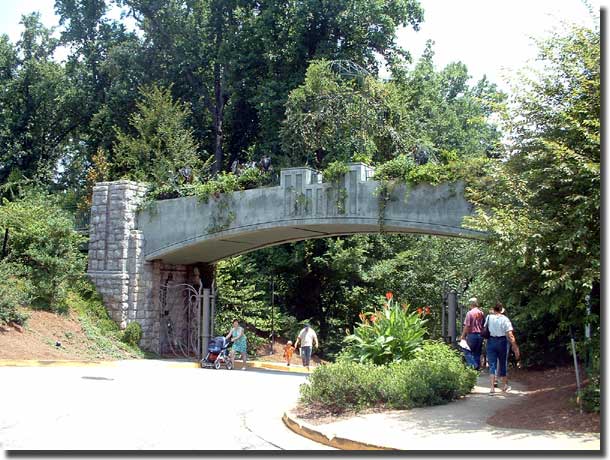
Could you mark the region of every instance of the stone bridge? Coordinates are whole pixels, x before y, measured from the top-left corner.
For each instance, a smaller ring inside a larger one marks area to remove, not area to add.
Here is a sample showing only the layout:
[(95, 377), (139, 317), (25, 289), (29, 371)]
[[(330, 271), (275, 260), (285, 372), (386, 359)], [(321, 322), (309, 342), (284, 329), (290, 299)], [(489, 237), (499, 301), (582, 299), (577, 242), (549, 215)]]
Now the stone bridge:
[(146, 185), (127, 181), (100, 183), (94, 189), (91, 216), (88, 273), (100, 292), (113, 319), (123, 327), (135, 320), (143, 327), (142, 347), (157, 352), (197, 355), (206, 349), (207, 340), (213, 333), (214, 301), (213, 264), (219, 260), (269, 246), (314, 238), (379, 232), (427, 234), (480, 239), (484, 234), (462, 227), (463, 218), (473, 213), (473, 206), (464, 199), (462, 183), (414, 186), (398, 185), (383, 200), (379, 182), (371, 180), (373, 169), (362, 164), (352, 164), (344, 178), (337, 183), (323, 183), (318, 172), (309, 168), (281, 169), (279, 186), (240, 191), (212, 197), (206, 202), (190, 197), (159, 201), (144, 209), (139, 209), (146, 190)]

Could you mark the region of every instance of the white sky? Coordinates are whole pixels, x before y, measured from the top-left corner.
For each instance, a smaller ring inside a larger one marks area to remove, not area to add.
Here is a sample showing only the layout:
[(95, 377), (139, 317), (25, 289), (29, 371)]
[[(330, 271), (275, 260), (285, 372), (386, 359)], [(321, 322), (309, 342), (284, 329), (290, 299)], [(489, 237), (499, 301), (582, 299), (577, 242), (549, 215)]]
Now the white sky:
[[(463, 61), (467, 66), (472, 77), (478, 80), (484, 74), (503, 89), (509, 90), (505, 77), (524, 66), (535, 57), (536, 49), (530, 37), (540, 37), (553, 28), (560, 28), (563, 21), (575, 22), (593, 27), (596, 20), (590, 16), (586, 5), (580, 0), (420, 0), (425, 12), (425, 17), (418, 33), (410, 29), (401, 30), (398, 35), (398, 42), (411, 52), (415, 61), (420, 57), (427, 39), (434, 40), (435, 62), (438, 69), (453, 61)], [(21, 15), (34, 11), (40, 11), (44, 25), (57, 26), (58, 20), (53, 11), (54, 0), (0, 0), (0, 33), (7, 33), (13, 42), (17, 41), (22, 29), (19, 23)], [(591, 6), (596, 14), (601, 5), (600, 0), (590, 0)], [(60, 59), (66, 54), (58, 53)]]
[[(438, 69), (454, 61), (460, 61), (466, 64), (471, 76), (478, 80), (484, 75), (504, 89), (508, 90), (505, 78), (517, 69), (521, 68), (536, 57), (536, 48), (531, 37), (542, 38), (550, 31), (561, 27), (564, 22), (573, 22), (591, 27), (600, 21), (596, 18), (592, 18), (586, 5), (580, 0), (420, 0), (425, 12), (423, 21), (418, 32), (408, 29), (401, 30), (398, 35), (398, 43), (411, 52), (415, 62), (419, 58), (424, 49), (426, 41), (430, 39), (434, 41), (435, 63)], [(600, 1), (591, 0), (590, 4), (596, 16), (601, 6)]]

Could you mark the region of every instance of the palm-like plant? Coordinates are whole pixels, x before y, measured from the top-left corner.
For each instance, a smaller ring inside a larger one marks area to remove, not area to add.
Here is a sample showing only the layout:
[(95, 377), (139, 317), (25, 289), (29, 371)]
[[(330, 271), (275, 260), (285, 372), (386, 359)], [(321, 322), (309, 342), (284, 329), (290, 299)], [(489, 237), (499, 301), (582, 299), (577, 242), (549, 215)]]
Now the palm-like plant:
[(429, 314), (429, 306), (424, 309), (420, 308), (415, 311), (409, 311), (409, 306), (405, 304), (401, 305), (393, 299), (393, 294), (389, 291), (386, 295), (387, 301), (381, 310), (360, 313), (360, 323), (355, 325), (354, 333), (347, 336), (344, 340), (348, 345), (343, 355), (351, 360), (363, 363), (370, 362), (378, 365), (409, 360), (421, 346), (426, 332), (424, 315)]

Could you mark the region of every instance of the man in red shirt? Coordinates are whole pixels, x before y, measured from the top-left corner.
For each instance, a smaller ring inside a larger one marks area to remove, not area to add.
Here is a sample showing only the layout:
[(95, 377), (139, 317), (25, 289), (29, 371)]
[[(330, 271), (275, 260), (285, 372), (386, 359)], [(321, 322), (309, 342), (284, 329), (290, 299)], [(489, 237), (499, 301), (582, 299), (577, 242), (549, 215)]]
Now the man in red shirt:
[(468, 364), (479, 371), (482, 346), (482, 341), (481, 332), (483, 328), (484, 320), (484, 314), (479, 308), (478, 301), (476, 297), (469, 298), (470, 309), (466, 315), (462, 332), (461, 339), (465, 339), (471, 351), (471, 355), (467, 355)]

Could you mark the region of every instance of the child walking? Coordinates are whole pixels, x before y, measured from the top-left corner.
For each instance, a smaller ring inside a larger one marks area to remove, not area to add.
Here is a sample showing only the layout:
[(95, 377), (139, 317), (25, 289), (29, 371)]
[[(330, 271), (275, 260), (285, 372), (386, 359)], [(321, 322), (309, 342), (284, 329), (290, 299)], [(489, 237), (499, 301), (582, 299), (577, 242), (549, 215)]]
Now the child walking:
[(284, 355), (283, 355), (287, 362), (287, 366), (290, 366), (292, 356), (295, 349), (296, 348), (292, 345), (292, 341), (288, 341), (284, 348)]

